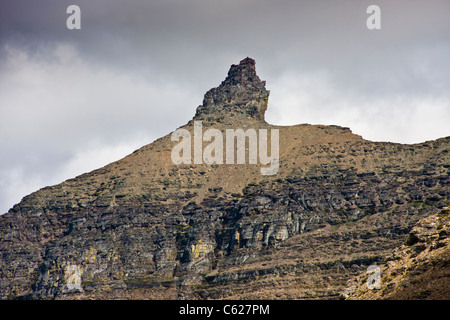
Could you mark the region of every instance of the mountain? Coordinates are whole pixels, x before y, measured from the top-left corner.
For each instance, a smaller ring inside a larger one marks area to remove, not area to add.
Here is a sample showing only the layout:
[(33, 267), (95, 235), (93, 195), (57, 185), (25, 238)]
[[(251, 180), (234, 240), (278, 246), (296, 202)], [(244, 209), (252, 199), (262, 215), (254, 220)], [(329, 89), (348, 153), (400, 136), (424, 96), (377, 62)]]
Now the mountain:
[[(5, 299), (339, 299), (351, 280), (365, 273), (369, 265), (386, 263), (394, 250), (402, 247), (415, 224), (449, 205), (450, 137), (413, 145), (367, 141), (347, 128), (336, 126), (314, 125), (277, 126), (267, 123), (264, 118), (270, 93), (257, 75), (254, 60), (246, 57), (237, 65), (232, 65), (225, 80), (217, 87), (207, 92), (194, 117), (185, 125), (122, 159), (54, 186), (46, 187), (27, 196), (0, 218), (0, 298)], [(448, 289), (442, 296), (450, 297)]]

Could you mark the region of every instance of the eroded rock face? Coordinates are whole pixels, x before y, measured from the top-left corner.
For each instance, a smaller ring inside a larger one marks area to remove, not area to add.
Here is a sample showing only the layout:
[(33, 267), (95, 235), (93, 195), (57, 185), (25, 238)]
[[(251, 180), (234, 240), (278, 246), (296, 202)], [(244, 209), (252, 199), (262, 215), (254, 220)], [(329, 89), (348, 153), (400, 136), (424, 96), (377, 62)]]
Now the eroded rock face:
[(205, 94), (202, 106), (198, 106), (195, 118), (199, 120), (211, 118), (216, 119), (225, 113), (227, 117), (231, 117), (235, 116), (239, 117), (252, 118), (259, 120), (264, 120), (264, 116), (268, 103), (269, 92), (265, 87), (265, 81), (261, 81), (256, 73), (255, 64), (255, 60), (247, 57), (240, 62), (239, 65), (232, 65), (226, 78), (219, 87), (211, 89)]
[(450, 207), (445, 207), (435, 213), (420, 220), (412, 229), (405, 242), (386, 257), (385, 263), (379, 266), (379, 283), (377, 287), (370, 286), (369, 274), (362, 274), (350, 280), (342, 294), (343, 298), (352, 299), (383, 299), (406, 300), (429, 299), (436, 300), (441, 299), (448, 300), (450, 296), (450, 281), (449, 277), (450, 253)]
[[(382, 262), (384, 256), (407, 240), (408, 234), (416, 222), (444, 206), (448, 206), (449, 190), (450, 137), (415, 145), (405, 145), (365, 141), (347, 129), (334, 126), (302, 126), (280, 127), (280, 170), (275, 176), (261, 176), (257, 167), (245, 165), (176, 165), (170, 160), (171, 136), (164, 137), (121, 160), (58, 185), (44, 188), (26, 197), (0, 218), (0, 298), (64, 299), (85, 298), (95, 299), (262, 298), (337, 298), (347, 280), (375, 261)], [(219, 87), (209, 91), (195, 117), (223, 124), (220, 119), (232, 124), (235, 119), (249, 119), (251, 124), (272, 127), (262, 120), (267, 103), (268, 92), (255, 72), (253, 60), (248, 58), (231, 68), (227, 78)]]

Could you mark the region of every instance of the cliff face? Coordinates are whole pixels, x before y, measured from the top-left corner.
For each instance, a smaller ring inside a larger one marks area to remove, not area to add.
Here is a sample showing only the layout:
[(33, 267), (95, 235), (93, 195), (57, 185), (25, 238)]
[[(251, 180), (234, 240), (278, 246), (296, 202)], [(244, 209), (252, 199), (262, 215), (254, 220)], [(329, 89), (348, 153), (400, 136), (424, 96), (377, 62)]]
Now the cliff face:
[[(337, 298), (350, 279), (364, 271), (370, 264), (384, 262), (389, 254), (407, 240), (411, 228), (421, 219), (448, 205), (449, 191), (450, 137), (413, 145), (368, 142), (345, 128), (334, 126), (302, 125), (283, 127), (270, 125), (263, 120), (269, 93), (256, 73), (254, 60), (247, 58), (231, 68), (225, 81), (218, 87), (208, 91), (194, 118), (181, 128), (194, 133), (195, 121), (202, 121), (204, 129), (279, 129), (279, 171), (273, 175), (260, 175), (261, 164), (174, 164), (170, 155), (175, 144), (170, 134), (136, 151), (123, 159), (55, 186), (44, 188), (26, 197), (0, 218), (0, 296), (4, 299), (20, 298), (43, 299), (122, 299), (289, 298)], [(209, 143), (202, 141), (202, 148)]]

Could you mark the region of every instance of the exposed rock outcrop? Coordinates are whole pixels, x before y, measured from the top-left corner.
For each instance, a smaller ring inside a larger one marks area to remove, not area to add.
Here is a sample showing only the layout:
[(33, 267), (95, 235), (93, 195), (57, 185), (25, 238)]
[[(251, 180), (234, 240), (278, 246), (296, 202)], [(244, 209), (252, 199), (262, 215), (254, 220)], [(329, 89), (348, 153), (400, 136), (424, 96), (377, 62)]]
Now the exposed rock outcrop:
[(255, 60), (248, 57), (240, 61), (239, 65), (232, 65), (226, 78), (219, 87), (211, 89), (205, 94), (203, 104), (197, 108), (195, 119), (201, 120), (204, 119), (221, 119), (225, 113), (227, 117), (243, 117), (244, 119), (251, 118), (259, 120), (264, 120), (264, 116), (268, 103), (269, 92), (265, 87), (265, 81), (261, 81), (256, 73), (255, 64)]
[(394, 250), (385, 258), (385, 263), (380, 265), (379, 284), (376, 288), (367, 284), (370, 274), (363, 274), (350, 280), (342, 294), (345, 299), (384, 299), (405, 300), (430, 299), (434, 300), (441, 299), (450, 300), (450, 208), (446, 207), (431, 215), (419, 221), (410, 232), (404, 244)]

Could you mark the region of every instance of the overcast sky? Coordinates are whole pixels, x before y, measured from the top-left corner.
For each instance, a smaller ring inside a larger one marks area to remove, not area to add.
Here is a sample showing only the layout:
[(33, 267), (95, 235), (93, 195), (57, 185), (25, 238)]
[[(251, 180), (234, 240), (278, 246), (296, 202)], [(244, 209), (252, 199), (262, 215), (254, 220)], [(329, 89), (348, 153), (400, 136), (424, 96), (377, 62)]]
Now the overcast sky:
[[(317, 0), (313, 1), (255, 0), (165, 0), (152, 1), (82, 0), (1, 1), (0, 8), (0, 213), (6, 212), (24, 196), (45, 186), (52, 185), (105, 165), (120, 158), (187, 123), (193, 116), (206, 91), (220, 84), (231, 65), (248, 56), (255, 59), (257, 72), (271, 92), (266, 119), (269, 123), (285, 125), (304, 123), (342, 125), (369, 140), (405, 143), (417, 143), (450, 135), (450, 0)], [(381, 7), (381, 30), (370, 30), (366, 27), (367, 7), (373, 3)], [(81, 7), (81, 30), (68, 30), (66, 8), (72, 4)]]

